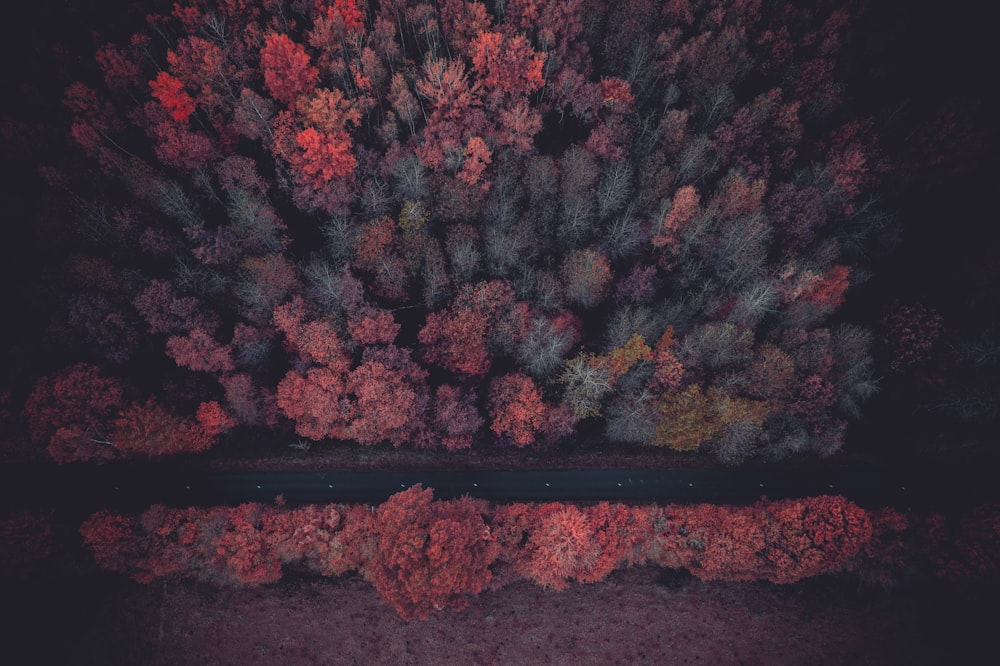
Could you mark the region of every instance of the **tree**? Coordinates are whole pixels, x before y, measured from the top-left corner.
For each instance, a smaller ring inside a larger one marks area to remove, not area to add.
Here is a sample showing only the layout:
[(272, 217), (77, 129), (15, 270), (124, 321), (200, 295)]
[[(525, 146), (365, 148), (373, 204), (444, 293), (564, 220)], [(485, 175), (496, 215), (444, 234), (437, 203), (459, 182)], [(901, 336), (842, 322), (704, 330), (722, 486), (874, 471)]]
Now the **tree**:
[(396, 446), (413, 442), (424, 429), (429, 397), (425, 381), (427, 373), (410, 359), (408, 351), (393, 347), (367, 349), (362, 363), (349, 374), (344, 388), (348, 396), (348, 423), (344, 432), (347, 438), (369, 445), (387, 441)]
[(521, 372), (496, 377), (491, 383), (489, 393), (490, 428), (497, 436), (508, 439), (516, 446), (523, 447), (534, 443), (536, 436), (545, 424), (546, 407), (538, 390), (531, 378)]
[(350, 361), (340, 337), (332, 323), (328, 320), (311, 316), (306, 301), (300, 297), (294, 297), (291, 301), (274, 308), (273, 322), (281, 332), (285, 334), (289, 349), (299, 355), (304, 362), (319, 364), (329, 368), (338, 373), (346, 372), (350, 365)]
[(568, 503), (510, 504), (493, 507), (491, 519), (492, 528), (502, 548), (500, 560), (509, 565), (515, 574), (546, 587), (558, 590), (565, 589), (572, 581), (588, 583), (599, 581), (615, 568), (642, 562), (647, 558), (643, 551), (654, 534), (653, 514), (647, 507), (631, 507), (603, 502), (596, 505), (583, 507)]
[(178, 366), (185, 367), (195, 371), (201, 371), (219, 374), (235, 370), (235, 365), (231, 356), (230, 348), (217, 342), (212, 336), (200, 329), (194, 329), (185, 336), (173, 336), (167, 339), (167, 354), (174, 359)]
[(264, 45), (260, 53), (260, 61), (266, 87), (271, 96), (280, 103), (291, 104), (301, 95), (313, 89), (318, 81), (319, 71), (310, 63), (310, 59), (302, 45), (293, 41), (286, 35), (271, 32), (264, 36)]
[(349, 413), (343, 402), (345, 390), (345, 379), (342, 375), (326, 367), (312, 367), (304, 373), (289, 371), (277, 386), (277, 403), (283, 413), (294, 421), (296, 433), (304, 437), (315, 440), (322, 440), (330, 437), (339, 438), (346, 438), (346, 430)]
[(371, 308), (360, 308), (348, 321), (348, 330), (352, 338), (360, 343), (369, 345), (374, 344), (380, 344), (391, 345), (400, 331), (400, 326), (390, 311)]
[(661, 227), (652, 238), (653, 246), (659, 248), (665, 248), (665, 257), (668, 263), (679, 253), (679, 247), (683, 230), (700, 211), (700, 197), (693, 186), (687, 185), (678, 189), (671, 201), (669, 209), (663, 219)]
[(202, 408), (201, 415), (204, 423), (176, 415), (153, 397), (143, 404), (137, 403), (130, 404), (112, 423), (109, 438), (116, 449), (129, 456), (158, 457), (183, 453), (196, 453), (209, 449), (215, 442), (215, 437), (223, 428), (212, 408)]
[(878, 325), (882, 331), (882, 341), (889, 352), (889, 366), (892, 372), (899, 373), (927, 363), (930, 358), (932, 350), (944, 331), (943, 319), (938, 312), (919, 303), (905, 304), (897, 301), (881, 319)]
[(195, 102), (187, 92), (182, 82), (167, 72), (161, 71), (154, 80), (149, 83), (153, 95), (163, 106), (174, 120), (179, 123), (186, 122), (195, 110)]
[(206, 308), (198, 298), (191, 296), (180, 296), (171, 282), (167, 280), (155, 279), (135, 296), (133, 303), (136, 309), (148, 325), (150, 333), (157, 334), (164, 333), (173, 335), (197, 329), (209, 334), (215, 332), (219, 325), (218, 316)]
[(433, 491), (418, 484), (394, 495), (379, 507), (376, 514), (377, 540), (373, 559), (364, 564), (363, 574), (404, 619), (424, 619), (448, 609), (460, 610), (468, 605), (469, 597), (484, 590), (492, 578), (490, 567), (500, 551), (482, 515), (486, 508), (483, 503), (467, 498), (445, 502), (433, 500)]
[(102, 376), (100, 369), (92, 365), (80, 363), (62, 369), (53, 375), (42, 377), (36, 381), (25, 403), (24, 412), (32, 440), (46, 445), (48, 454), (59, 463), (81, 460), (114, 458), (115, 451), (109, 438), (112, 420), (123, 405), (125, 387), (119, 379)]
[[(472, 376), (482, 376), (489, 372), (492, 361), (488, 347), (490, 327), (498, 328), (514, 307), (514, 294), (509, 285), (501, 280), (465, 285), (455, 297), (450, 308), (428, 315), (426, 323), (417, 336), (422, 345), (421, 354), (425, 361), (438, 364), (455, 373)], [(507, 332), (514, 333), (512, 343), (520, 339), (513, 330)]]
[(334, 213), (345, 213), (353, 193), (355, 168), (357, 161), (352, 151), (353, 143), (349, 129), (360, 122), (360, 112), (344, 98), (341, 92), (323, 89), (302, 91), (295, 109), (280, 112), (274, 121), (274, 138), (273, 151), (276, 157), (287, 162), (292, 178), (292, 195), (299, 206), (308, 209), (318, 209)]
[(613, 278), (609, 261), (599, 250), (589, 249), (575, 250), (566, 255), (560, 270), (566, 296), (572, 302), (586, 308), (594, 307), (603, 300), (608, 286)]
[(652, 445), (667, 446), (679, 450), (696, 450), (702, 444), (722, 435), (729, 426), (746, 421), (758, 431), (769, 411), (766, 403), (728, 396), (713, 386), (705, 392), (695, 383), (682, 391), (664, 393), (661, 404), (661, 418)]
[[(457, 176), (459, 180), (470, 186), (479, 184), (487, 167), (491, 164), (492, 153), (484, 141), (479, 136), (473, 136), (468, 142), (465, 148), (465, 154), (462, 167)], [(488, 189), (489, 182), (479, 185), (484, 189)]]
[(524, 99), (543, 85), (544, 81), (542, 73), (545, 57), (535, 52), (522, 35), (506, 36), (501, 33), (485, 31), (478, 34), (470, 45), (471, 58), (474, 72), (484, 89), (487, 100), (491, 107), (499, 109), (501, 105), (519, 99)]
[(478, 433), (484, 422), (475, 405), (475, 396), (470, 392), (454, 386), (444, 384), (436, 387), (433, 408), (433, 422), (440, 436), (440, 446), (449, 451), (466, 449), (472, 446), (474, 436)]
[(452, 308), (439, 312), (429, 314), (425, 325), (421, 328), (418, 338), (422, 346), (421, 352), (423, 360), (430, 363), (435, 363), (455, 373), (472, 376), (485, 376), (491, 367), (491, 357), (486, 345), (486, 337), (489, 321), (484, 313), (468, 308)]
[(563, 402), (571, 409), (578, 418), (597, 416), (600, 412), (603, 400), (612, 391), (614, 380), (611, 374), (606, 358), (584, 353), (576, 356), (564, 362), (562, 372), (557, 379), (564, 387)]

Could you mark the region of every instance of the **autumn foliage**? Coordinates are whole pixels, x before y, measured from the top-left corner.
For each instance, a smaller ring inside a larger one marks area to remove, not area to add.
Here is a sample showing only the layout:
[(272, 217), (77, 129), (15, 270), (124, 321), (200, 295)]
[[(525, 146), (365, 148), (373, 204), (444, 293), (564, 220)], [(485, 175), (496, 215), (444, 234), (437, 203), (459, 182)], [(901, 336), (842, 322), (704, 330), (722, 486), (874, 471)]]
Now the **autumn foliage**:
[(277, 581), (287, 569), (334, 576), (357, 570), (404, 619), (416, 619), (466, 607), (477, 594), (522, 579), (559, 591), (573, 584), (598, 582), (617, 568), (646, 565), (688, 570), (701, 580), (795, 582), (816, 575), (855, 571), (870, 581), (890, 585), (908, 569), (954, 579), (997, 571), (998, 512), (986, 505), (957, 516), (906, 514), (892, 509), (866, 510), (837, 495), (759, 502), (748, 506), (708, 505), (627, 505), (605, 502), (589, 505), (550, 502), (491, 505), (475, 499), (434, 500), (432, 491), (417, 485), (394, 495), (377, 507), (358, 505), (298, 506), (246, 504), (235, 507), (173, 509), (155, 505), (137, 517), (101, 510), (81, 526), (82, 537), (99, 565), (146, 583), (163, 578), (190, 578), (228, 585), (258, 585)]
[[(73, 168), (46, 171), (59, 192), (82, 193), (59, 228), (74, 257), (63, 266), (66, 297), (51, 328), (60, 345), (73, 340), (72, 357), (144, 389), (126, 397), (32, 398), (25, 408), (35, 441), (57, 459), (106, 458), (144, 451), (202, 450), (213, 440), (179, 423), (205, 404), (219, 404), (207, 430), (222, 436), (232, 427), (269, 428), (275, 435), (454, 451), (493, 446), (594, 445), (590, 440), (708, 452), (727, 463), (781, 457), (792, 451), (828, 456), (842, 446), (844, 429), (875, 389), (868, 338), (853, 325), (833, 323), (853, 288), (871, 274), (867, 263), (886, 218), (871, 201), (888, 168), (874, 120), (854, 117), (849, 88), (838, 79), (851, 37), (853, 13), (824, 0), (812, 8), (721, 0), (693, 3), (556, 1), (367, 3), (354, 0), (257, 3), (180, 0), (125, 39), (96, 48), (94, 76), (67, 86), (63, 100)], [(151, 441), (154, 422), (183, 435), (184, 446)], [(130, 376), (149, 363), (163, 370), (155, 378)], [(109, 434), (116, 428), (128, 443), (117, 449)]]

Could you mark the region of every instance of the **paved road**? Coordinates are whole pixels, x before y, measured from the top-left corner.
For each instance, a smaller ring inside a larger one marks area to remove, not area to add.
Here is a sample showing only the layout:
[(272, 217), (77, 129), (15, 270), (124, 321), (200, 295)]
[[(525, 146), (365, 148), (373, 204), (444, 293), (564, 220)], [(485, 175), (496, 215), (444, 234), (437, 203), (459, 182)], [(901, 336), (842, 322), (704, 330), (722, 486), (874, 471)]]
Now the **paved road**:
[(466, 494), (494, 501), (586, 501), (751, 503), (763, 495), (772, 499), (830, 494), (843, 495), (865, 507), (943, 508), (1000, 500), (1000, 487), (989, 470), (929, 468), (891, 472), (862, 468), (667, 469), (501, 471), (419, 471), (212, 473), (168, 465), (109, 465), (100, 467), (70, 466), (7, 467), (0, 470), (0, 500), (6, 506), (62, 506), (90, 510), (106, 506), (137, 510), (156, 502), (178, 506), (228, 504), (252, 501), (270, 502), (280, 494), (290, 503), (377, 503), (417, 482), (434, 488), (436, 498), (451, 498)]

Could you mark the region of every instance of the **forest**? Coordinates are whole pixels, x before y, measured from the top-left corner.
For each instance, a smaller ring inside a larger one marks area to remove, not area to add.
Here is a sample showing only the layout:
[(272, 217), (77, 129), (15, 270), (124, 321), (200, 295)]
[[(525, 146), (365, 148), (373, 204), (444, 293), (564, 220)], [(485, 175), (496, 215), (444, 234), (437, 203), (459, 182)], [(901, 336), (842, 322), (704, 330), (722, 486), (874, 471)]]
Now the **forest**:
[[(623, 0), (182, 0), (141, 3), (108, 17), (101, 30), (71, 35), (55, 50), (60, 73), (3, 114), (3, 162), (15, 172), (3, 200), (31, 191), (31, 221), (14, 230), (4, 275), (22, 325), (7, 330), (0, 400), (4, 464), (88, 465), (276, 459), (328, 465), (362, 451), (432, 457), (442, 468), (481, 456), (606, 456), (661, 455), (667, 463), (731, 466), (850, 460), (993, 460), (1000, 406), (995, 245), (939, 239), (942, 230), (904, 225), (912, 191), (948, 180), (976, 184), (995, 136), (981, 129), (982, 107), (932, 104), (865, 78), (886, 55), (868, 32), (887, 12), (868, 0)], [(334, 577), (357, 571), (406, 620), (466, 607), (473, 595), (523, 579), (556, 591), (634, 564), (687, 570), (702, 580), (791, 582), (828, 572), (849, 571), (886, 586), (920, 573), (945, 578), (994, 575), (1000, 559), (1000, 504), (972, 508), (958, 516), (865, 508), (835, 494), (745, 505), (490, 503), (478, 499), (432, 500), (432, 490), (414, 486), (378, 505), (151, 507), (137, 516), (106, 509), (84, 520), (79, 534), (98, 566), (147, 582), (184, 577), (237, 587), (276, 582), (288, 570)], [(43, 510), (0, 516), (10, 564), (49, 553), (53, 530)], [(929, 277), (923, 267), (932, 252), (962, 268), (960, 277)], [(941, 200), (934, 212), (955, 206), (956, 230), (975, 228), (962, 204)], [(37, 114), (46, 94), (58, 101)]]
[(761, 3), (626, 3), (614, 8), (577, 2), (483, 4), (472, 2), (358, 4), (348, 2), (178, 4), (167, 14), (146, 16), (148, 29), (97, 49), (93, 79), (69, 83), (63, 99), (80, 169), (49, 167), (44, 176), (80, 200), (65, 260), (65, 302), (57, 325), (66, 341), (80, 341), (79, 358), (37, 379), (23, 405), (30, 436), (59, 462), (203, 452), (231, 428), (292, 428), (299, 438), (459, 451), (479, 442), (494, 446), (540, 447), (597, 438), (604, 444), (707, 450), (726, 464), (803, 452), (829, 456), (842, 447), (845, 427), (874, 392), (870, 330), (835, 318), (851, 286), (866, 279), (868, 257), (889, 224), (874, 194), (887, 167), (871, 122), (843, 111), (834, 67), (849, 30), (848, 9), (765, 9)]

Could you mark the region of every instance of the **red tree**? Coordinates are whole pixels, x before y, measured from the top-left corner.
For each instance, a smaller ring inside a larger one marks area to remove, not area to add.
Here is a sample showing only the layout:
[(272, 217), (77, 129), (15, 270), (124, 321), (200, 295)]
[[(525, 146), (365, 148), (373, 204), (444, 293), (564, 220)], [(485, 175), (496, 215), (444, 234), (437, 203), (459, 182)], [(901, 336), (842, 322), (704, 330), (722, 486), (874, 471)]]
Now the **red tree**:
[(343, 375), (326, 367), (313, 367), (304, 374), (290, 370), (279, 383), (277, 389), (277, 403), (283, 413), (295, 422), (295, 429), (298, 434), (309, 439), (320, 440), (330, 437), (343, 438), (346, 432), (348, 413), (342, 400), (345, 389), (345, 379)]
[[(134, 403), (126, 408), (112, 424), (109, 439), (116, 449), (127, 455), (154, 457), (184, 453), (196, 453), (209, 449), (215, 442), (215, 434), (221, 431), (218, 423), (209, 419), (208, 424), (214, 432), (207, 430), (201, 423), (176, 415), (152, 397), (144, 404)], [(203, 417), (209, 416), (208, 412), (202, 411)]]
[(174, 120), (179, 123), (186, 122), (195, 109), (195, 102), (187, 92), (183, 83), (178, 79), (167, 72), (161, 71), (154, 80), (149, 83), (153, 95), (163, 106)]
[(497, 32), (480, 32), (469, 47), (474, 70), (491, 106), (498, 109), (502, 103), (525, 98), (543, 85), (544, 81), (542, 73), (545, 57), (535, 52), (527, 40), (522, 35), (506, 36)]
[(509, 438), (517, 447), (523, 447), (533, 443), (538, 432), (544, 427), (546, 410), (542, 397), (531, 378), (521, 372), (497, 377), (491, 383), (489, 394), (489, 409), (492, 420), (490, 426), (492, 431), (502, 438)]
[(423, 346), (421, 353), (425, 361), (438, 364), (453, 372), (474, 376), (483, 376), (489, 371), (491, 364), (490, 353), (487, 346), (490, 329), (499, 325), (514, 305), (514, 294), (505, 282), (495, 281), (464, 286), (448, 309), (428, 315), (426, 323), (417, 336)]
[(310, 64), (310, 59), (303, 46), (291, 40), (288, 36), (283, 34), (270, 33), (264, 36), (264, 45), (260, 54), (260, 61), (266, 87), (273, 98), (280, 102), (291, 104), (301, 95), (313, 89), (318, 81), (319, 71)]
[(81, 363), (63, 369), (53, 375), (40, 378), (35, 384), (26, 401), (24, 412), (33, 441), (46, 444), (48, 454), (60, 463), (78, 460), (113, 458), (115, 453), (108, 438), (111, 421), (123, 404), (124, 386), (119, 380), (102, 376), (98, 367)]
[(571, 581), (587, 583), (599, 581), (616, 568), (624, 564), (640, 561), (639, 548), (652, 533), (652, 524), (647, 509), (602, 503), (589, 507), (579, 507), (566, 503), (535, 504), (519, 510), (518, 505), (497, 508), (493, 520), (505, 534), (506, 546), (514, 536), (522, 542), (512, 554), (508, 549), (504, 556), (513, 555), (515, 570), (521, 575), (543, 586), (558, 590), (565, 589)]
[(474, 437), (484, 422), (475, 406), (473, 394), (449, 385), (441, 385), (436, 389), (434, 404), (434, 422), (440, 437), (440, 446), (450, 451), (470, 448)]
[(363, 444), (372, 444), (387, 441), (396, 446), (412, 441), (423, 428), (429, 398), (425, 381), (427, 373), (409, 359), (409, 353), (394, 347), (368, 350), (362, 363), (352, 371), (346, 382), (346, 391), (351, 396), (350, 409), (350, 422), (345, 431), (346, 436)]
[(184, 336), (173, 336), (168, 339), (166, 345), (168, 356), (174, 359), (178, 366), (185, 367), (195, 371), (201, 371), (220, 374), (233, 371), (235, 367), (229, 346), (217, 342), (211, 335), (200, 329), (194, 329)]
[(393, 496), (379, 507), (377, 513), (377, 544), (373, 559), (364, 565), (363, 574), (404, 619), (425, 619), (446, 609), (461, 609), (468, 605), (469, 597), (484, 590), (492, 578), (490, 567), (500, 551), (482, 516), (486, 509), (485, 503), (467, 498), (445, 502), (434, 502), (432, 490), (423, 488), (419, 484)]
[(676, 256), (682, 229), (700, 212), (700, 197), (694, 187), (689, 185), (679, 188), (674, 196), (669, 209), (662, 222), (662, 226), (652, 238), (652, 242), (655, 247), (664, 248), (669, 258)]

